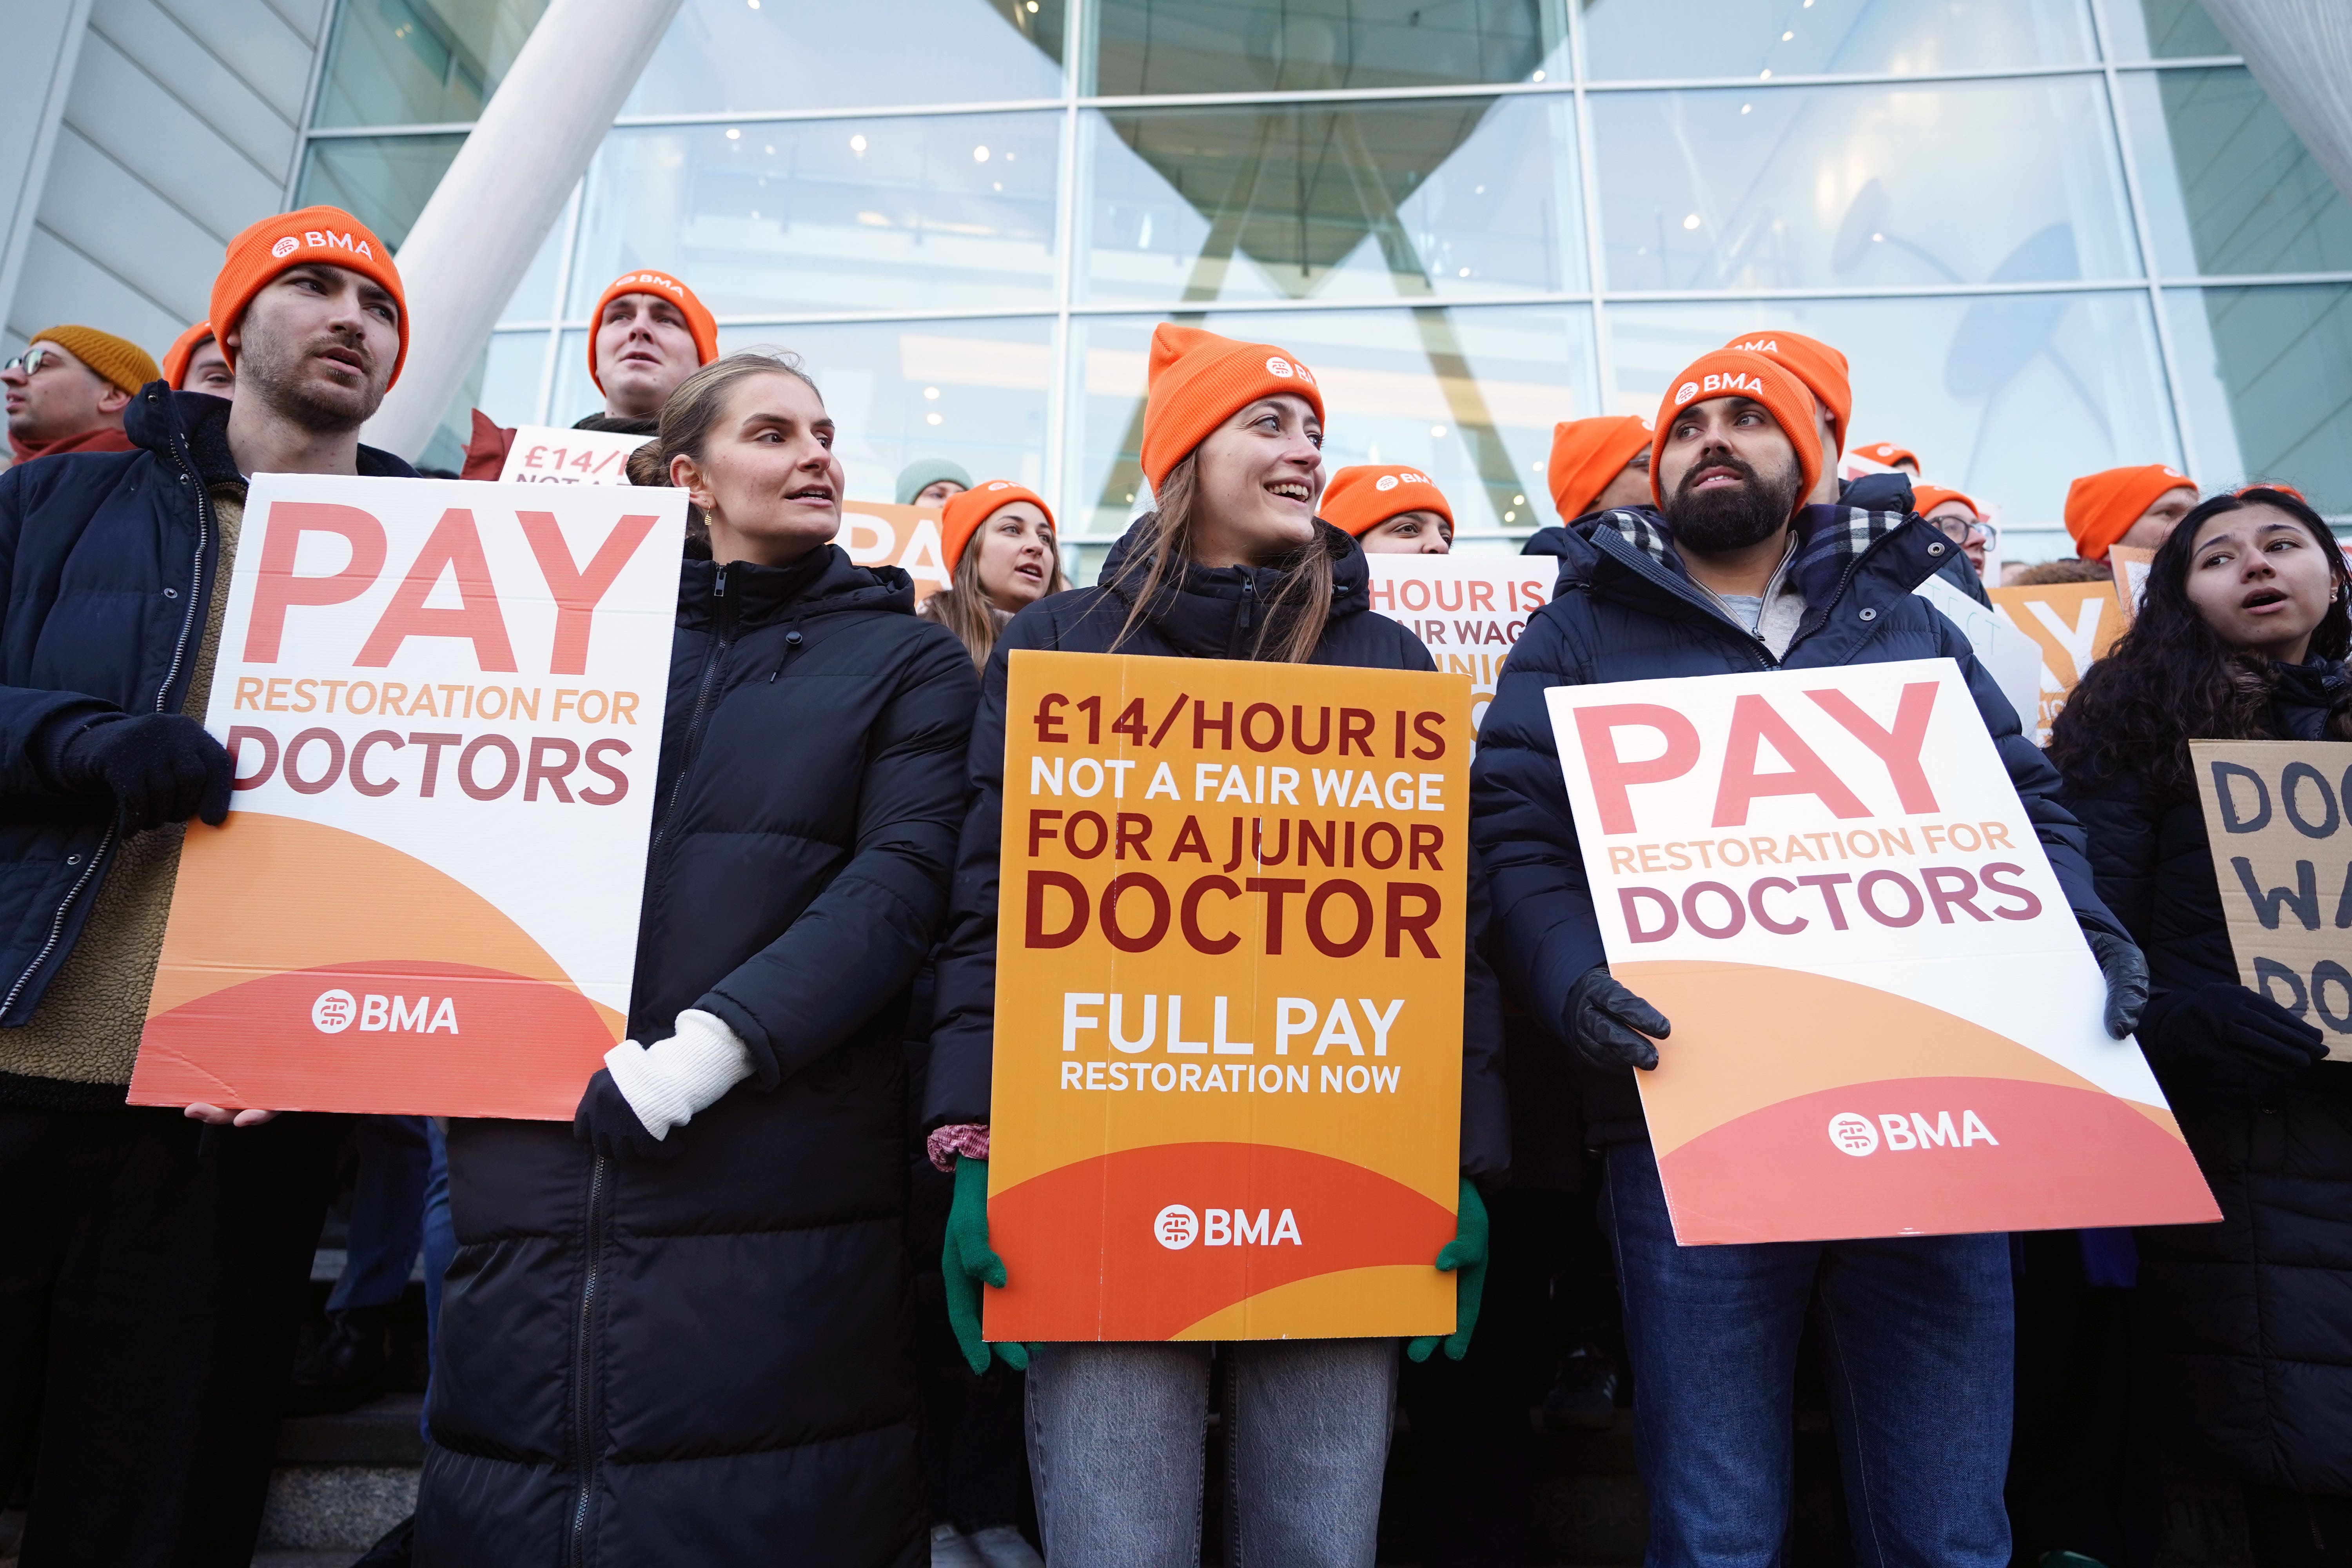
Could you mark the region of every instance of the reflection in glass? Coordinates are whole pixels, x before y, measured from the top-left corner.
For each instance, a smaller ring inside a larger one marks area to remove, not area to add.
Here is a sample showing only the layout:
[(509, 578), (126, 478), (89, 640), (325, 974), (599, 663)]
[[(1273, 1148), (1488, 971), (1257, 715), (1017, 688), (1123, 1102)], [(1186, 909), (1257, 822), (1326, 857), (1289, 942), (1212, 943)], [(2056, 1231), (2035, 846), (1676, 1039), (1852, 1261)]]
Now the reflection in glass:
[(2208, 492), (2251, 479), (2277, 479), (2300, 488), (2318, 510), (2336, 517), (2352, 512), (2352, 288), (2335, 286), (2166, 290), (2166, 301), (2197, 447), (2195, 477)]
[(2126, 198), (2098, 79), (2065, 78), (1904, 88), (1870, 86), (1607, 93), (1591, 99), (1609, 284), (1619, 290), (1876, 287), (2069, 280), (2139, 275)]
[[(478, 394), (465, 408), (456, 411), (462, 418), (469, 409), (477, 406), (501, 426), (541, 424), (539, 400), (550, 335), (546, 331), (494, 332), (489, 342)], [(470, 419), (462, 427), (470, 433)]]
[(1597, 79), (1635, 79), (1759, 78), (1841, 73), (1904, 74), (2095, 62), (2095, 38), (2084, 0), (1971, 0), (1964, 8), (1904, 0), (1586, 0), (1582, 22), (1588, 71)]
[(2237, 51), (2197, 0), (2105, 0), (2110, 47), (2117, 59), (2206, 58), (2234, 55)]
[(466, 138), (460, 133), (375, 138), (339, 138), (308, 142), (297, 201), (301, 205), (331, 204), (352, 213), (397, 251)]
[(2005, 531), (2058, 525), (2067, 485), (2078, 475), (2117, 465), (2179, 461), (2147, 291), (2126, 290), (1968, 298), (1619, 305), (1607, 310), (1620, 412), (1654, 416), (1669, 378), (1693, 359), (1738, 334), (1788, 327), (1840, 347), (1850, 359), (1854, 396), (1852, 436), (1855, 442), (1895, 441), (1920, 455), (1925, 479), (2000, 506)]
[(2131, 72), (2123, 77), (2122, 97), (2159, 268), (2168, 276), (2352, 269), (2352, 208), (2244, 68)]
[(855, 309), (995, 308), (1053, 305), (1055, 180), (1061, 114), (1049, 112), (614, 130), (587, 174), (571, 309), (583, 310), (609, 279), (630, 268), (651, 267), (679, 275), (719, 317)]
[(968, 102), (1060, 97), (1065, 0), (860, 0), (849, 5), (807, 5), (790, 0), (686, 0), (623, 107), (625, 116)]
[(320, 81), (313, 124), (336, 127), (470, 121), (477, 118), (545, 8), (548, 0), (344, 0), (338, 7), (326, 67)]
[(1453, 298), (1581, 288), (1586, 274), (1571, 100), (1545, 96), (1222, 110), (1125, 110), (1087, 118), (1088, 237), (1081, 299), (1145, 304), (1220, 300)]
[[(875, 501), (891, 501), (898, 469), (919, 457), (944, 457), (978, 477), (1009, 478), (1042, 491), (1054, 322), (1040, 318), (996, 321), (756, 326), (721, 329), (720, 353), (757, 346), (782, 348), (802, 354), (835, 420), (849, 497)], [(562, 334), (548, 423), (565, 424), (602, 408), (603, 401), (586, 375), (585, 332), (568, 331)]]
[(1527, 80), (1545, 64), (1549, 6), (1538, 0), (1096, 0), (1097, 62), (1090, 91), (1108, 95), (1362, 89)]
[[(1185, 318), (1222, 334), (1279, 345), (1304, 362), (1317, 375), (1327, 408), (1326, 473), (1355, 462), (1409, 463), (1430, 474), (1444, 490), (1463, 530), (1526, 529), (1549, 522), (1543, 476), (1554, 422), (1598, 410), (1588, 309), (1537, 306), (1357, 311), (1256, 312)], [(1150, 505), (1138, 460), (1151, 318), (1099, 318), (1073, 321), (1072, 397), (1075, 435), (1066, 496), (1068, 534), (1087, 533), (1104, 544)]]

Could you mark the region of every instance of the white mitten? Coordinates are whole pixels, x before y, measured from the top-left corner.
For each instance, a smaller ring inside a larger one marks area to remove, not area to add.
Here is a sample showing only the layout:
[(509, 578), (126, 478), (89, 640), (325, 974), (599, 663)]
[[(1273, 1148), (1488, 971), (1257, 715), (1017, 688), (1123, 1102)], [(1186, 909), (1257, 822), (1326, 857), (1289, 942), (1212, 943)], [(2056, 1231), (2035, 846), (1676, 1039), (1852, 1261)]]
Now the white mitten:
[(614, 1083), (649, 1132), (658, 1140), (722, 1098), (734, 1085), (751, 1076), (755, 1068), (748, 1047), (721, 1019), (706, 1012), (689, 1009), (677, 1016), (675, 1035), (646, 1047), (627, 1039), (612, 1048), (604, 1058)]

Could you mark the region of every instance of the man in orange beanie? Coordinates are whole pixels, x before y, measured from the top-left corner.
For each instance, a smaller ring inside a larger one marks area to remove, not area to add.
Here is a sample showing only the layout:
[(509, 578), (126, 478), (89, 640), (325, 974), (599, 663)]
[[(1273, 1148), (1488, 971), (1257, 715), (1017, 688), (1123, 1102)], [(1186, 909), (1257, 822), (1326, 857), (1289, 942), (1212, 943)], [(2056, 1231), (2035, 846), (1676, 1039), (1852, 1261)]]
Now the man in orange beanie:
[(0, 366), (12, 459), (17, 463), (66, 451), (130, 451), (131, 444), (123, 432), (123, 411), (142, 384), (158, 377), (154, 362), (137, 345), (91, 328), (69, 325), (50, 328), (34, 336), (26, 353)]
[(176, 339), (161, 362), (162, 377), (172, 389), (199, 392), (226, 398), (234, 395), (235, 375), (207, 321), (191, 325)]
[(2107, 469), (2077, 479), (2070, 485), (2063, 519), (2082, 559), (2104, 562), (2114, 545), (2149, 550), (2158, 548), (2199, 501), (2196, 482), (2171, 467), (2160, 464)]
[[(1788, 369), (1752, 352), (1714, 352), (1670, 381), (1655, 432), (1652, 474), (1664, 510), (1621, 508), (1569, 534), (1559, 592), (1528, 620), (1500, 673), (1472, 766), (1472, 842), (1491, 882), (1493, 916), (1486, 945), (1522, 1007), (1580, 1060), (1584, 1142), (1601, 1152), (1638, 1429), (1657, 1436), (1636, 1454), (1648, 1498), (1652, 1562), (1769, 1563), (1780, 1554), (1790, 1515), (1790, 1368), (1811, 1310), (1839, 1324), (1841, 1354), (1869, 1375), (1850, 1380), (1834, 1413), (1842, 1450), (1871, 1445), (1875, 1463), (1906, 1484), (1849, 1498), (1853, 1532), (1879, 1561), (2004, 1568), (2011, 1545), (2003, 1497), (2010, 1451), (2013, 1297), (2006, 1234), (1693, 1247), (1678, 1246), (1635, 1079), (1677, 1052), (1676, 1073), (1711, 1076), (1705, 1057), (1610, 963), (1598, 906), (1617, 902), (1587, 871), (1581, 823), (1570, 807), (1547, 693), (1556, 688), (1797, 670), (1811, 676), (1849, 665), (1951, 658), (1965, 677), (1970, 709), (1998, 753), (2110, 986), (2105, 1023), (2117, 1039), (2130, 1033), (2147, 994), (2147, 965), (2095, 892), (2079, 827), (2058, 799), (2061, 783), (1955, 623), (1914, 590), (1957, 553), (1954, 543), (1908, 513), (1801, 504), (1823, 461), (1813, 397)], [(1804, 900), (1771, 912), (1824, 935), (1845, 926), (1852, 908), (1820, 897), (1843, 878), (1791, 875)], [(1866, 1030), (1864, 1014), (1835, 1002), (1806, 1028)]]
[(1922, 472), (1919, 458), (1909, 449), (1892, 442), (1878, 442), (1864, 445), (1856, 448), (1859, 455), (1892, 468), (1906, 470), (1916, 480)]
[[(661, 410), (679, 384), (697, 369), (718, 356), (716, 320), (691, 289), (670, 274), (640, 268), (622, 275), (605, 287), (593, 312), (587, 352), (591, 379), (606, 398), (604, 412), (577, 420), (573, 428), (654, 437)], [(496, 480), (503, 470), (514, 437), (513, 428), (497, 426), (486, 415), (475, 409), (461, 478)]]
[(0, 1226), (0, 1426), (31, 1456), (27, 1558), (129, 1563), (242, 1563), (251, 1557), (342, 1121), (206, 1104), (178, 1110), (125, 1104), (189, 818), (220, 824), (231, 801), (233, 762), (203, 724), (245, 513), (248, 474), (413, 475), (406, 464), (358, 444), (398, 366), (405, 322), (398, 276), (375, 238), (346, 214), (317, 207), (258, 222), (232, 240), (207, 312), (239, 374), (233, 402), (147, 382), (125, 411), (131, 451), (63, 455), (0, 473), (0, 769), (10, 808), (0, 877), (37, 915), (0, 937), (0, 1185), (11, 1197)]
[(1357, 539), (1365, 553), (1443, 554), (1450, 552), (1454, 523), (1451, 509), (1441, 490), (1426, 475), (1410, 467), (1365, 465), (1342, 468), (1328, 480), (1318, 513), (1326, 521)]
[(1814, 400), (1822, 458), (1808, 501), (1834, 502), (1840, 500), (1836, 476), (1837, 463), (1845, 443), (1853, 401), (1848, 361), (1842, 352), (1810, 336), (1783, 330), (1747, 332), (1735, 337), (1726, 347), (1770, 358), (1802, 383)]
[(1648, 474), (1653, 432), (1650, 420), (1637, 416), (1613, 416), (1556, 423), (1548, 468), (1548, 482), (1562, 525), (1570, 524), (1589, 514), (1613, 507), (1645, 504), (1651, 496)]

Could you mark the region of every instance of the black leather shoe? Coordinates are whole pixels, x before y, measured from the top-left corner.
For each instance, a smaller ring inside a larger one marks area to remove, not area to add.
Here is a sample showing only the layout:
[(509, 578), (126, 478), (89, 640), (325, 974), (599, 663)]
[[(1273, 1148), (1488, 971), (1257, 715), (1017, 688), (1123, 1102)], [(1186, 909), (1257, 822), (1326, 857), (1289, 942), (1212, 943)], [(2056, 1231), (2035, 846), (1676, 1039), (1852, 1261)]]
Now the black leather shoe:
[(354, 1308), (331, 1315), (329, 1331), (296, 1367), (285, 1412), (290, 1415), (316, 1415), (345, 1413), (382, 1397), (386, 1392), (386, 1336), (388, 1308)]

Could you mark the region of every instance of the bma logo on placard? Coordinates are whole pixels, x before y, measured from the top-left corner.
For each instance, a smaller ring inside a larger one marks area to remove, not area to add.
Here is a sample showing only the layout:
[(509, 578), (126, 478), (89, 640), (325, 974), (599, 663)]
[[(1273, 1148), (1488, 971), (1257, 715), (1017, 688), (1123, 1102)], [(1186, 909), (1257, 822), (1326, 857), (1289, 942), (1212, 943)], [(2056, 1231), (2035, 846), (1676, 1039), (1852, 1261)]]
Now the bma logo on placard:
[(429, 995), (409, 998), (372, 993), (359, 997), (340, 988), (322, 992), (314, 1001), (310, 1015), (314, 1028), (324, 1034), (341, 1034), (355, 1026), (362, 1032), (460, 1033), (454, 997), (433, 998)]
[(1970, 1149), (1979, 1142), (1997, 1148), (2000, 1142), (1973, 1110), (1963, 1108), (1957, 1124), (1950, 1110), (1937, 1111), (1932, 1122), (1926, 1112), (1885, 1112), (1874, 1119), (1852, 1111), (1836, 1114), (1828, 1124), (1828, 1135), (1834, 1147), (1845, 1154), (1859, 1158), (1873, 1154), (1880, 1148), (1882, 1129), (1885, 1145), (1891, 1152), (1932, 1148)]
[(1293, 1210), (1285, 1207), (1277, 1216), (1271, 1208), (1261, 1208), (1253, 1215), (1245, 1209), (1206, 1208), (1198, 1214), (1186, 1205), (1171, 1205), (1160, 1211), (1153, 1220), (1153, 1237), (1165, 1249), (1182, 1250), (1199, 1240), (1204, 1247), (1303, 1245), (1303, 1238)]

